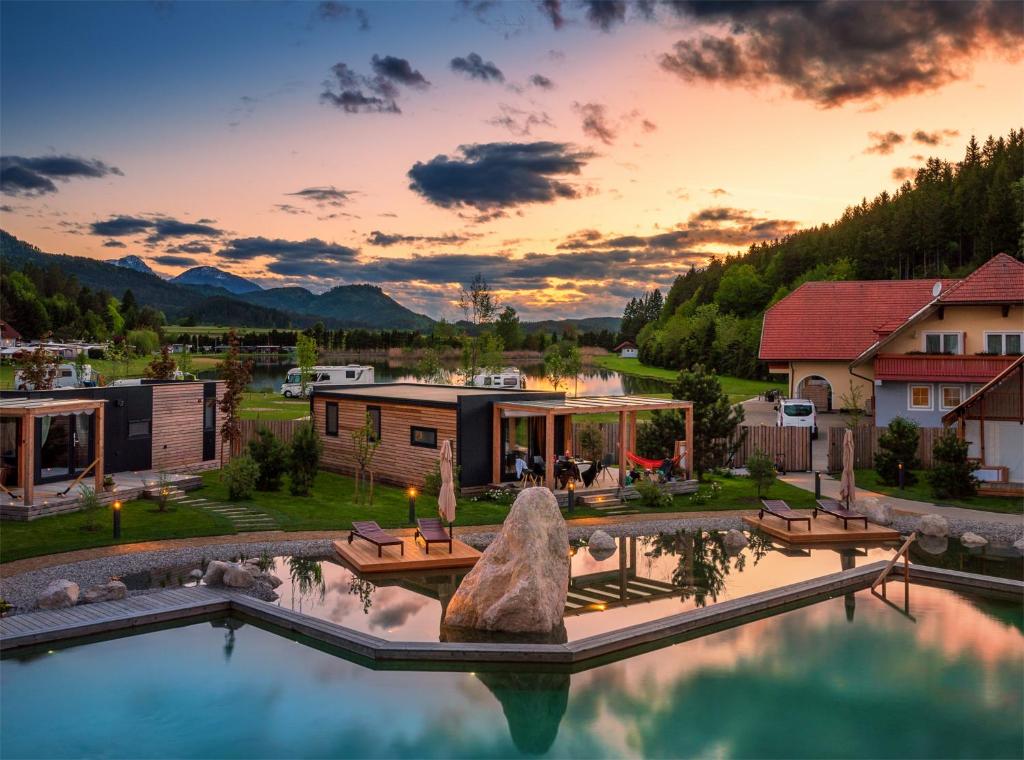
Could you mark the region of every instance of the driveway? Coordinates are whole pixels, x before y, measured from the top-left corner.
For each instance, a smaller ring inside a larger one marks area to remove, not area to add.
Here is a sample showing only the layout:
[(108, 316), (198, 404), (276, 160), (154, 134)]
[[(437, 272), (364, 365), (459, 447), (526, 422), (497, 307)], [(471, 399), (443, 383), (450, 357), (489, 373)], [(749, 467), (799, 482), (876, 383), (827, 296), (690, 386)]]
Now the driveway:
[[(827, 467), (828, 428), (845, 426), (849, 415), (838, 413), (818, 413), (817, 418), (819, 433), (817, 440), (812, 441), (812, 468), (817, 470), (825, 471)], [(777, 414), (774, 408), (775, 403), (752, 399), (741, 403), (745, 415), (744, 424), (754, 426), (761, 425), (776, 426)]]

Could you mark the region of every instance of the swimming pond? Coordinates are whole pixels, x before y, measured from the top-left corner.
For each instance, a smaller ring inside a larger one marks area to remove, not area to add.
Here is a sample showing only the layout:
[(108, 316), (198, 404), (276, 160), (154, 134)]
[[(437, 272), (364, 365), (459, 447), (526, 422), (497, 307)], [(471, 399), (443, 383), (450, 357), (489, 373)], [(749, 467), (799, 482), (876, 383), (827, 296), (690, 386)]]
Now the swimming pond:
[[(1019, 757), (1024, 738), (1024, 626), (1020, 602), (963, 595), (949, 590), (914, 585), (910, 617), (863, 590), (578, 673), (527, 670), (483, 672), (377, 671), (249, 624), (226, 619), (6, 659), (1, 662), (0, 753), (3, 757), (679, 757)], [(901, 602), (902, 590), (889, 595)]]

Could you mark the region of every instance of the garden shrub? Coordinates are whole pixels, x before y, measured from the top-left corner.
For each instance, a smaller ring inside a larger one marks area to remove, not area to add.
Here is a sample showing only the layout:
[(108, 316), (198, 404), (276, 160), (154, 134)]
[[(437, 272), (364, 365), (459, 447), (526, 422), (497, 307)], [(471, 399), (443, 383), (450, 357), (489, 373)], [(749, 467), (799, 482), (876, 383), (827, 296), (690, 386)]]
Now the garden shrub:
[(878, 450), (875, 455), (875, 469), (882, 482), (887, 485), (899, 485), (899, 465), (902, 461), (904, 471), (904, 485), (911, 485), (916, 482), (916, 475), (911, 471), (919, 466), (917, 451), (919, 440), (919, 426), (914, 422), (901, 417), (896, 417), (889, 424), (886, 430), (879, 435)]
[(254, 491), (259, 474), (259, 467), (253, 458), (245, 454), (233, 458), (225, 465), (222, 471), (222, 475), (228, 491), (229, 498), (234, 500), (251, 499)]
[(950, 431), (935, 440), (933, 447), (933, 467), (927, 476), (934, 496), (938, 498), (960, 498), (976, 495), (978, 481), (973, 472), (978, 469), (979, 464), (968, 459), (969, 442), (960, 440), (954, 432)]
[(661, 488), (651, 480), (642, 476), (634, 485), (639, 495), (639, 503), (643, 506), (650, 509), (657, 509), (670, 508), (673, 503), (672, 496)]
[(760, 498), (765, 495), (776, 480), (776, 468), (774, 463), (765, 451), (757, 449), (749, 457), (746, 464), (750, 479), (755, 484), (756, 496)]
[(320, 458), (322, 453), (322, 443), (319, 436), (311, 425), (302, 425), (296, 430), (291, 443), (289, 456), (290, 494), (297, 496), (308, 496), (312, 490), (319, 467)]
[(79, 487), (80, 499), (80, 506), (79, 511), (85, 515), (85, 520), (81, 527), (83, 531), (93, 532), (100, 528), (99, 520), (101, 509), (101, 505), (95, 490), (91, 487), (82, 483)]
[(283, 477), (288, 465), (288, 448), (267, 428), (262, 426), (257, 433), (256, 437), (249, 441), (248, 446), (249, 454), (257, 464), (259, 468), (259, 473), (256, 483), (256, 490), (274, 492), (280, 490)]

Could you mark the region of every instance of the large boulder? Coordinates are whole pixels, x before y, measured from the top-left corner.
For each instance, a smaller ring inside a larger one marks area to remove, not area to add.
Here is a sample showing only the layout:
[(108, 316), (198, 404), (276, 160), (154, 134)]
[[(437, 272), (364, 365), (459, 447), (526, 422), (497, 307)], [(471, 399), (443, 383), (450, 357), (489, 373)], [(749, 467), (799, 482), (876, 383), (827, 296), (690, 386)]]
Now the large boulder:
[(856, 502), (853, 510), (866, 516), (870, 522), (880, 525), (886, 526), (892, 524), (894, 517), (894, 512), (892, 503), (880, 501), (876, 498), (870, 497)]
[(949, 528), (947, 520), (940, 515), (932, 514), (926, 514), (921, 517), (918, 526), (918, 532), (923, 535), (937, 537), (947, 537), (949, 534)]
[(518, 633), (549, 633), (563, 624), (569, 573), (569, 546), (566, 527), (553, 493), (545, 488), (526, 488), (519, 494), (497, 536), (459, 586), (448, 605), (444, 620), (445, 626)]
[(41, 609), (48, 610), (65, 608), (74, 606), (78, 601), (80, 593), (80, 587), (74, 582), (64, 579), (59, 579), (51, 582), (37, 598), (37, 606)]
[(738, 552), (747, 546), (749, 542), (745, 534), (737, 529), (730, 529), (726, 534), (724, 540), (725, 548), (731, 552)]
[(617, 550), (616, 540), (603, 530), (596, 530), (591, 534), (587, 544), (589, 552), (594, 559), (601, 561), (610, 558)]
[(84, 603), (92, 603), (119, 600), (125, 598), (127, 594), (127, 587), (122, 581), (112, 580), (107, 583), (94, 586), (84, 591), (80, 600)]
[(205, 572), (202, 578), (203, 582), (208, 585), (221, 585), (223, 581), (223, 576), (227, 568), (231, 566), (228, 562), (213, 560), (208, 564)]
[(988, 544), (988, 540), (978, 534), (971, 532), (966, 532), (960, 536), (961, 544), (967, 548), (980, 548), (985, 546)]
[(224, 586), (234, 588), (248, 588), (254, 585), (255, 581), (254, 577), (245, 566), (241, 565), (230, 564), (224, 569), (221, 580)]

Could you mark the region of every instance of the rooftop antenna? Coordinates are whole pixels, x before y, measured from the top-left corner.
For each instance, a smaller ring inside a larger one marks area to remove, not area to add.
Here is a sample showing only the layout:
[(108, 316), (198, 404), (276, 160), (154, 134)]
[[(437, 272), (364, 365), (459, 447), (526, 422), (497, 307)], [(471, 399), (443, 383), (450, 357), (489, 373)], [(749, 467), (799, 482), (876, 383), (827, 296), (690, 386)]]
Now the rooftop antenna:
[(933, 285), (932, 292), (932, 297), (938, 297), (942, 290), (942, 282), (937, 282)]

